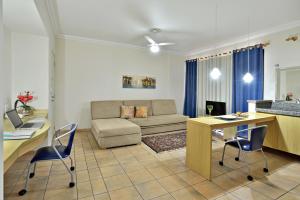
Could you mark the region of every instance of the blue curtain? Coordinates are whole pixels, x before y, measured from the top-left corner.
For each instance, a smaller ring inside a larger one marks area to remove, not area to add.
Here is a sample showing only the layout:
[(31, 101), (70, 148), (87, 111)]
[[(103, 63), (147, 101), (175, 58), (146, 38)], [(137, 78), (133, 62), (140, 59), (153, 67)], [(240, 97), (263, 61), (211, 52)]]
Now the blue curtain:
[(245, 83), (243, 80), (243, 76), (247, 73), (248, 69), (248, 50), (233, 51), (233, 87), (232, 110), (233, 113), (238, 112), (248, 112), (248, 105), (247, 100), (263, 100), (264, 74), (264, 50), (260, 45), (259, 47), (255, 47), (249, 50), (249, 70), (252, 75), (255, 79), (250, 83)]
[(185, 88), (185, 92), (184, 111), (184, 115), (186, 115), (190, 117), (196, 117), (196, 113), (197, 87), (197, 59), (193, 59), (195, 60), (187, 60), (186, 63), (186, 71)]
[[(243, 81), (243, 77), (248, 71), (248, 49), (237, 51), (233, 51), (233, 88), (232, 109), (232, 113), (239, 112), (248, 112), (248, 105), (247, 100), (263, 100), (264, 74), (264, 49), (260, 46), (256, 46), (249, 50), (249, 71), (255, 79), (250, 83), (246, 83)], [(247, 126), (242, 126), (244, 127), (239, 127), (239, 129), (247, 128)]]

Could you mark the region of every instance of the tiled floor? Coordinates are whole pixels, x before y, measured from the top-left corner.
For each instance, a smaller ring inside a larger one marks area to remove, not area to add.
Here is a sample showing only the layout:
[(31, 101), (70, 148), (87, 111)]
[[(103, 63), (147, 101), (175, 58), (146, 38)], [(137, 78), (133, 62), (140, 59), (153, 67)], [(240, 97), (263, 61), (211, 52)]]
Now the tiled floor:
[(26, 166), (33, 153), (28, 153), (19, 159), (9, 170), (5, 175), (5, 199), (10, 200), (14, 199), (47, 200), (66, 200), (70, 199), (93, 200), (134, 200), (138, 199), (145, 200), (151, 199), (156, 200), (185, 200), (208, 199), (228, 200), (273, 199), (287, 200), (300, 199), (300, 165), (299, 158), (292, 158), (286, 155), (279, 155), (267, 151), (270, 173), (265, 175), (262, 171), (263, 163), (260, 153), (249, 154), (248, 159), (251, 163), (252, 174), (256, 179), (251, 182), (246, 179), (247, 171), (244, 161), (236, 162), (234, 158), (237, 152), (228, 148), (223, 167), (218, 165), (223, 145), (214, 144), (213, 163), (213, 180), (209, 181), (190, 170), (185, 165), (185, 149), (178, 150), (157, 154), (144, 145), (137, 145), (106, 150), (100, 150), (90, 132), (79, 132), (75, 138), (75, 146), (72, 150), (76, 165), (76, 187), (68, 188), (70, 178), (63, 165), (58, 161), (38, 163), (35, 177), (29, 181), (29, 192), (21, 198), (17, 194), (23, 186)]

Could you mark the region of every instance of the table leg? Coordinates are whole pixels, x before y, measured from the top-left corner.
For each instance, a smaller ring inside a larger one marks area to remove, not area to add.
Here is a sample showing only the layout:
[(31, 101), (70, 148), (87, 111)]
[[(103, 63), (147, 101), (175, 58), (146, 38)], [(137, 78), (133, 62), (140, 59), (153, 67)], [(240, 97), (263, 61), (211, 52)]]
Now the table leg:
[(188, 121), (187, 124), (187, 134), (186, 157), (186, 163), (188, 167), (198, 173), (205, 178), (209, 180), (211, 179), (212, 163), (212, 131), (210, 127), (209, 126), (205, 126)]

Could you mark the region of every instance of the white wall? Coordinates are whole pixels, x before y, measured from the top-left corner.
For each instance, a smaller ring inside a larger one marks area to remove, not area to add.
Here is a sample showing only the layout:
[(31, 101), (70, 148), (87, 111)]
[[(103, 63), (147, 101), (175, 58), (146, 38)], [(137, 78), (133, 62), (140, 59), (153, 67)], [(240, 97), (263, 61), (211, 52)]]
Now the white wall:
[(185, 84), (185, 61), (184, 57), (180, 56), (172, 56), (170, 59), (170, 92), (171, 98), (176, 100), (176, 103), (177, 109), (179, 113), (183, 113), (184, 100)]
[[(275, 99), (275, 90), (276, 92), (275, 83), (275, 66), (277, 63), (281, 67), (285, 67), (300, 66), (300, 39), (295, 42), (286, 42), (285, 39), (289, 36), (295, 34), (300, 34), (300, 27), (288, 30), (272, 34), (259, 38), (251, 40), (248, 45), (250, 45), (267, 42), (269, 40), (271, 44), (265, 48), (265, 54), (264, 63), (265, 69), (264, 74), (265, 72), (264, 79), (264, 99)], [(220, 53), (222, 52), (247, 46), (248, 42), (242, 42), (244, 43), (239, 43), (222, 48), (221, 48), (216, 51)], [(208, 51), (197, 55), (192, 55), (187, 57), (190, 58), (198, 57), (209, 55), (216, 53), (213, 51)]]
[(35, 108), (47, 109), (48, 108), (49, 68), (48, 57), (49, 53), (49, 42), (47, 37), (28, 34), (18, 33), (11, 33), (11, 49), (12, 81), (12, 87), (11, 91), (12, 101), (16, 99), (16, 95), (27, 90), (34, 92), (34, 96), (38, 96), (38, 99), (29, 104)]
[(4, 89), (4, 105), (5, 111), (10, 109), (11, 107), (11, 82), (12, 84), (11, 75), (11, 33), (5, 26), (4, 29), (4, 43), (3, 48), (4, 46), (3, 61), (4, 67), (3, 71), (1, 71), (5, 76), (3, 77), (5, 86)]
[(4, 39), (3, 26), (2, 7), (2, 0), (0, 0), (0, 73), (1, 71), (0, 76), (0, 135), (1, 133), (0, 142), (0, 186), (0, 199), (3, 199), (3, 156), (3, 139), (2, 135), (3, 127), (3, 116), (2, 118), (4, 111), (4, 95), (1, 95), (5, 93), (5, 85), (4, 87), (5, 79), (4, 81), (5, 74), (1, 73), (5, 70), (5, 66), (3, 60), (4, 60), (3, 56), (4, 52)]
[[(177, 67), (184, 62), (184, 57), (177, 58), (174, 62), (169, 61), (175, 57), (162, 52), (157, 55), (151, 54), (148, 49), (144, 49), (109, 43), (105, 42), (92, 42), (68, 39), (57, 39), (56, 44), (56, 66), (55, 72), (56, 102), (55, 106), (56, 126), (60, 126), (68, 122), (73, 121), (78, 122), (80, 128), (89, 128), (91, 119), (90, 114), (90, 101), (95, 100), (130, 99), (157, 99), (176, 97), (171, 93), (170, 80), (170, 67)], [(122, 75), (130, 75), (145, 75), (155, 77), (157, 82), (157, 89), (122, 89)]]

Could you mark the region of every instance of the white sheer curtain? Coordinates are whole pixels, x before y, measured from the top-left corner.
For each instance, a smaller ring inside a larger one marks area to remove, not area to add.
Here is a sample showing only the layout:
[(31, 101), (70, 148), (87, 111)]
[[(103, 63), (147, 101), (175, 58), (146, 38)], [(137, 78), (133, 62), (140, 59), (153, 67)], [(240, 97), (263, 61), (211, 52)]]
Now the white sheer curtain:
[[(206, 100), (213, 101), (219, 101), (226, 102), (226, 112), (231, 114), (232, 100), (232, 75), (233, 71), (232, 62), (232, 55), (228, 55), (226, 56), (220, 56), (198, 61), (198, 87), (197, 110), (197, 115), (205, 115), (206, 105)], [(217, 80), (213, 80), (210, 76), (211, 71), (216, 66), (221, 72), (221, 77)]]

